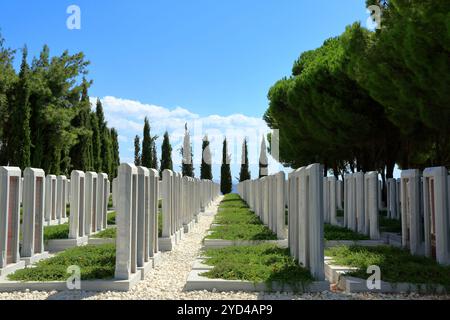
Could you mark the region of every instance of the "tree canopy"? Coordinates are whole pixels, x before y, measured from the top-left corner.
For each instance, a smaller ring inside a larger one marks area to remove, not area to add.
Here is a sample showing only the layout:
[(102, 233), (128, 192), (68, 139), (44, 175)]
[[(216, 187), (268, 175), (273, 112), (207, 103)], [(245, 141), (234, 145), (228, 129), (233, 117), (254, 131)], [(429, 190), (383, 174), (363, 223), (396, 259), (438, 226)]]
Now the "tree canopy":
[[(15, 51), (6, 47), (4, 40), (0, 34), (0, 161), (2, 165), (18, 166), (23, 169), (30, 166), (43, 169), (47, 174), (62, 174), (69, 175), (72, 170), (93, 170), (104, 172), (111, 176), (117, 171), (117, 161), (114, 165), (107, 154), (119, 153), (112, 147), (106, 120), (98, 118), (96, 113), (92, 111), (88, 91), (93, 81), (86, 80), (89, 63), (82, 52), (74, 54), (65, 51), (59, 56), (51, 57), (49, 46), (44, 46), (38, 57), (32, 58), (30, 64), (26, 47), (22, 51), (22, 62), (18, 74), (13, 67)], [(100, 157), (97, 151), (101, 150)], [(99, 166), (101, 159), (103, 164)]]
[(449, 44), (450, 30), (448, 23), (449, 2), (391, 0), (386, 3), (368, 0), (368, 4), (379, 4), (383, 9), (381, 30), (371, 31), (363, 28), (357, 23), (348, 27), (342, 35), (326, 40), (320, 48), (303, 53), (293, 66), (291, 77), (278, 80), (268, 92), (269, 106), (264, 118), (270, 127), (280, 129), (280, 159), (286, 164), (295, 168), (315, 162), (321, 162), (336, 175), (355, 170), (369, 171), (377, 170), (391, 177), (396, 163), (403, 167), (414, 167), (421, 168), (431, 165), (450, 165), (450, 104), (449, 97), (450, 77), (448, 73), (450, 60)]

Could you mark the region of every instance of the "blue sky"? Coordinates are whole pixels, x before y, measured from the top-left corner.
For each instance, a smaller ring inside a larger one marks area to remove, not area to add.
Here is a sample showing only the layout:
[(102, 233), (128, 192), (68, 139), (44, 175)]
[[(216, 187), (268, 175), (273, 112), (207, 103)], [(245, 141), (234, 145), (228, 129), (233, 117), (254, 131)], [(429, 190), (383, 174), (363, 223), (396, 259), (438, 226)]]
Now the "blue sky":
[[(132, 140), (135, 134), (140, 134), (144, 116), (149, 116), (155, 134), (162, 135), (166, 128), (174, 137), (174, 144), (180, 143), (185, 119), (192, 128), (200, 121), (204, 130), (197, 135), (208, 133), (219, 147), (222, 135), (247, 134), (245, 128), (259, 131), (255, 136), (261, 136), (267, 129), (261, 118), (267, 106), (267, 91), (274, 82), (289, 74), (293, 63), (303, 51), (319, 47), (327, 38), (341, 34), (346, 26), (356, 21), (366, 21), (368, 16), (364, 0), (177, 0), (150, 0), (108, 1), (62, 0), (20, 1), (2, 1), (0, 8), (0, 28), (8, 46), (18, 48), (27, 43), (30, 55), (37, 55), (44, 44), (48, 44), (53, 55), (58, 55), (67, 48), (71, 53), (83, 51), (91, 62), (89, 77), (95, 81), (89, 95), (105, 99), (105, 113), (110, 124), (119, 127), (121, 159), (128, 162), (132, 157)], [(70, 30), (66, 28), (67, 7), (74, 4), (81, 8), (81, 30)], [(240, 150), (239, 142), (230, 150), (238, 163)], [(255, 137), (255, 156), (259, 144)], [(256, 174), (256, 165), (251, 169)]]

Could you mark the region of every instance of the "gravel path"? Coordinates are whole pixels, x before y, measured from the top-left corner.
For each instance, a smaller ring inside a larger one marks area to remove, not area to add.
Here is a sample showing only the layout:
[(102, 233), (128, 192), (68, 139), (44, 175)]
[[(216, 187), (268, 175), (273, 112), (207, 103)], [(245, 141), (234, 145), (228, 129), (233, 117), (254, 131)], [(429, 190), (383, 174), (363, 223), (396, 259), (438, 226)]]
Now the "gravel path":
[(129, 292), (108, 292), (100, 293), (83, 291), (79, 292), (64, 291), (60, 292), (41, 292), (33, 291), (6, 293), (0, 293), (0, 300), (16, 299), (37, 300), (49, 299), (54, 300), (90, 299), (95, 300), (100, 299), (115, 300), (122, 299), (143, 300), (162, 299), (183, 300), (187, 299), (196, 300), (221, 300), (225, 299), (234, 300), (253, 300), (260, 299), (277, 300), (284, 299), (307, 300), (336, 300), (359, 299), (363, 300), (386, 299), (450, 299), (450, 296), (421, 296), (413, 294), (409, 295), (363, 294), (350, 294), (327, 292), (316, 294), (295, 295), (283, 293), (266, 294), (262, 293), (231, 292), (227, 293), (201, 291), (191, 292), (182, 292), (188, 275), (195, 260), (199, 255), (201, 247), (201, 242), (213, 220), (212, 212), (201, 214), (199, 222), (191, 233), (187, 234), (183, 240), (173, 251), (162, 254), (162, 260), (160, 265), (149, 273), (147, 278)]

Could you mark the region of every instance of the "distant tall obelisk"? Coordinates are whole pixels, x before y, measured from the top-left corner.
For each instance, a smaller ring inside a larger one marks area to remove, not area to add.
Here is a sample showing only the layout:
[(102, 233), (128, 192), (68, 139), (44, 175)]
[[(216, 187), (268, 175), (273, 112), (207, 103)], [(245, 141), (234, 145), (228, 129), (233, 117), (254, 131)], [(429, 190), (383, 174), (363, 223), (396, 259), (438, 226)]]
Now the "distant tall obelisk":
[(261, 148), (259, 162), (259, 178), (261, 178), (267, 176), (268, 176), (268, 164), (267, 149), (265, 140), (264, 135), (262, 139)]

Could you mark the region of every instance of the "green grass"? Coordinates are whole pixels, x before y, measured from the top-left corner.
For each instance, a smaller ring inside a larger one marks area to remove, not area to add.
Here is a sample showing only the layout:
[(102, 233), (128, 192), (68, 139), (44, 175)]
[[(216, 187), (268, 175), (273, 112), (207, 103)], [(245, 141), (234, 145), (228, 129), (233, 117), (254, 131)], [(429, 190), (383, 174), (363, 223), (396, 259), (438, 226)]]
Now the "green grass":
[(163, 223), (162, 218), (163, 220), (162, 212), (158, 212), (158, 237), (162, 237), (162, 233)]
[(248, 240), (246, 241), (255, 240), (277, 240), (277, 236), (269, 229), (263, 225), (254, 225), (237, 224), (233, 225), (218, 226), (213, 228), (211, 234), (206, 237), (206, 239), (211, 239), (234, 240)]
[(106, 229), (101, 231), (94, 235), (92, 236), (95, 238), (100, 238), (104, 239), (106, 238), (111, 239), (115, 239), (117, 234), (116, 229), (117, 228), (108, 228)]
[(44, 227), (44, 241), (50, 240), (61, 239), (68, 239), (69, 233), (69, 224), (67, 223), (65, 224), (58, 225), (52, 226), (48, 226)]
[(227, 194), (219, 206), (218, 213), (215, 218), (214, 223), (219, 224), (219, 226), (214, 227), (211, 234), (206, 237), (208, 239), (239, 240), (276, 240), (277, 236), (271, 230), (264, 226), (258, 217), (251, 211), (249, 209), (246, 203), (236, 194)]
[(116, 223), (116, 211), (114, 211), (107, 214), (107, 224), (110, 225), (115, 225)]
[(361, 234), (355, 232), (349, 229), (329, 224), (324, 224), (324, 236), (325, 240), (329, 241), (332, 240), (371, 240), (368, 236)]
[(332, 247), (325, 250), (325, 255), (332, 257), (336, 264), (358, 268), (357, 271), (349, 273), (350, 276), (366, 279), (370, 276), (366, 273), (368, 266), (375, 265), (379, 266), (381, 270), (381, 280), (393, 283), (400, 283), (404, 282), (416, 284), (426, 284), (431, 285), (436, 284), (440, 284), (444, 286), (448, 289), (450, 288), (450, 267), (439, 265), (436, 261), (429, 258), (418, 256), (413, 256), (406, 250), (389, 246), (365, 247), (357, 246), (347, 247), (349, 246)]
[(270, 288), (270, 284), (274, 282), (290, 285), (294, 288), (300, 289), (299, 284), (307, 284), (313, 281), (313, 278), (308, 270), (298, 265), (294, 259), (289, 254), (289, 250), (284, 248), (280, 248), (275, 245), (265, 244), (254, 246), (234, 246), (221, 249), (212, 249), (204, 251), (204, 256), (207, 256), (205, 263), (214, 267), (213, 269), (201, 275), (214, 279), (241, 280), (251, 281), (255, 283), (260, 282), (265, 282)]
[(390, 219), (385, 216), (381, 214), (379, 216), (379, 227), (381, 232), (385, 232), (400, 233), (402, 232), (402, 229), (401, 220)]
[[(116, 213), (115, 211), (108, 214), (108, 225), (115, 225), (116, 223)], [(162, 214), (160, 211), (158, 214), (158, 237), (161, 237), (162, 235)]]
[(8, 276), (9, 279), (15, 281), (66, 281), (70, 275), (66, 272), (68, 267), (74, 265), (79, 266), (81, 270), (81, 280), (98, 279), (110, 279), (114, 278), (116, 249), (114, 244), (108, 244), (104, 245), (94, 246), (91, 245), (67, 249), (53, 257), (39, 262), (32, 268), (21, 269)]
[(108, 200), (108, 209), (114, 208), (113, 207), (112, 194), (111, 194)]

